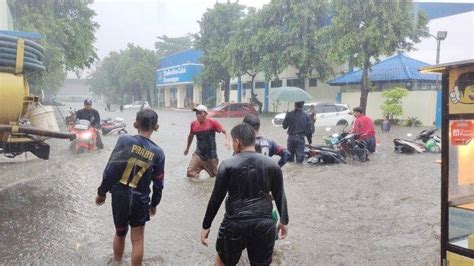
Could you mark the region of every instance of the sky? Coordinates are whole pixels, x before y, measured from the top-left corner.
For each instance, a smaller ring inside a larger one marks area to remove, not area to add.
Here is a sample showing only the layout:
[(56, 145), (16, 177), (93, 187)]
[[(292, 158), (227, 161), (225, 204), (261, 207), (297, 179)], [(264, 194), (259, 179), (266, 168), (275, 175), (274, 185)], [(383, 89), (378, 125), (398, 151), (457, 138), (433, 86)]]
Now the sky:
[[(199, 26), (197, 22), (208, 8), (212, 8), (216, 0), (96, 0), (90, 6), (97, 14), (95, 20), (101, 25), (96, 34), (96, 44), (98, 55), (102, 60), (109, 52), (125, 49), (128, 43), (133, 43), (149, 49), (154, 49), (154, 44), (157, 36), (166, 35), (173, 37), (183, 36), (189, 33), (195, 33), (199, 31)], [(438, 30), (448, 30), (448, 38), (441, 43), (441, 63), (462, 60), (468, 58), (474, 58), (474, 11), (463, 14), (432, 20), (429, 24), (430, 31), (434, 36)], [(436, 50), (436, 40), (432, 38), (423, 39), (421, 43), (416, 45), (417, 50), (408, 54), (414, 58), (431, 64), (435, 64)], [(239, 0), (241, 4), (258, 8), (271, 1), (269, 0)], [(474, 0), (421, 0), (417, 2), (467, 2), (472, 3)], [(223, 2), (228, 0), (218, 0)]]

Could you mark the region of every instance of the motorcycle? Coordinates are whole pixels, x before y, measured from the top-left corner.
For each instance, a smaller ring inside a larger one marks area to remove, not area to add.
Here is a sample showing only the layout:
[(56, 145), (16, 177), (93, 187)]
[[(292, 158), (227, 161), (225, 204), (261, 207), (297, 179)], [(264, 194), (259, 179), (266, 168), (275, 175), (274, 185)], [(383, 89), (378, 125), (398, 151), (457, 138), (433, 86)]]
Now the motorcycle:
[[(364, 142), (357, 139), (357, 134), (346, 132), (344, 127), (341, 134), (335, 133), (328, 137), (323, 138), (326, 144), (327, 145), (307, 145), (305, 152), (307, 158), (308, 158), (307, 162), (310, 163), (336, 164), (341, 163), (346, 163), (346, 158), (352, 158), (359, 161), (364, 162), (368, 160), (368, 151)], [(328, 132), (330, 129), (327, 129)]]
[(70, 132), (76, 134), (76, 139), (71, 142), (70, 146), (70, 150), (77, 154), (80, 153), (95, 151), (97, 149), (96, 145), (97, 131), (94, 127), (91, 126), (89, 120), (78, 120), (73, 124), (68, 125)]
[[(441, 141), (440, 137), (434, 134), (439, 128), (434, 128), (432, 129), (427, 129), (420, 132), (420, 133), (413, 141), (409, 140), (399, 139), (397, 138), (393, 140), (395, 146), (394, 148), (396, 153), (425, 153), (423, 152), (440, 153), (441, 151)], [(422, 143), (418, 142), (420, 139)]]
[(123, 118), (115, 118), (113, 121), (110, 117), (101, 121), (101, 129), (102, 135), (123, 134), (127, 134), (126, 125), (123, 121)]

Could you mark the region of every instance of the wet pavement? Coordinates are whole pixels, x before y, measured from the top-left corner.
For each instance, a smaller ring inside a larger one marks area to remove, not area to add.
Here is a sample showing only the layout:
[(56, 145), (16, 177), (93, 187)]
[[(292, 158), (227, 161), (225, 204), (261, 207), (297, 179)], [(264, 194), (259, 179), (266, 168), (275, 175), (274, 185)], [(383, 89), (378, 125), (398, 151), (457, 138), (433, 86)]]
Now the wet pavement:
[[(292, 265), (322, 265), (335, 264), (350, 265), (437, 264), (439, 255), (440, 207), (440, 166), (434, 162), (441, 157), (437, 154), (399, 155), (393, 152), (392, 139), (396, 137), (406, 138), (407, 133), (417, 134), (422, 128), (394, 127), (389, 134), (378, 133), (378, 150), (367, 163), (352, 162), (346, 165), (304, 166), (289, 164), (283, 168), (290, 220), (288, 239), (277, 242), (274, 259), (275, 264)], [(12, 159), (0, 158), (0, 264), (109, 264), (112, 257), (111, 241), (114, 233), (109, 194), (105, 205), (97, 207), (94, 203), (97, 188), (100, 183), (102, 172), (118, 136), (103, 136), (105, 149), (94, 153), (75, 155), (68, 153), (68, 140), (48, 140), (51, 150), (50, 161), (39, 160), (30, 154)], [(162, 201), (157, 210), (157, 214), (146, 226), (144, 264), (187, 265), (211, 265), (215, 254), (214, 245), (218, 227), (223, 215), (223, 204), (211, 227), (211, 247), (200, 245), (199, 236), (203, 217), (214, 182), (214, 178), (206, 178), (196, 181), (185, 178), (186, 168), (191, 156), (183, 156), (190, 122), (195, 118), (193, 112), (158, 110), (160, 130), (151, 137), (166, 153), (165, 184)], [(284, 131), (271, 125), (271, 117), (262, 117), (262, 134), (286, 146), (286, 135)], [(119, 116), (125, 119), (129, 133), (136, 133), (132, 126), (136, 110), (106, 112), (99, 108), (102, 118)], [(218, 153), (221, 160), (231, 157), (232, 152), (224, 147), (224, 137), (220, 133), (217, 137)], [(224, 118), (219, 120), (228, 130), (242, 119)], [(328, 132), (319, 128), (313, 139), (319, 141)], [(127, 241), (125, 256), (128, 263), (131, 244)], [(249, 264), (244, 256), (240, 264)]]

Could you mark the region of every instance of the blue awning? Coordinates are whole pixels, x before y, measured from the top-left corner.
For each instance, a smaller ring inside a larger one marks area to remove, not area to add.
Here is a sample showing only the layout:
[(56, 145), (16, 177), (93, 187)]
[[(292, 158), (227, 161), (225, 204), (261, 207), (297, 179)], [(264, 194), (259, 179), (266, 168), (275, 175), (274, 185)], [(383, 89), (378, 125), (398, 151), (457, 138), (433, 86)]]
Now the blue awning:
[[(371, 83), (393, 82), (418, 81), (435, 82), (439, 76), (438, 74), (428, 74), (420, 73), (419, 69), (423, 67), (429, 66), (429, 64), (422, 62), (406, 56), (403, 52), (397, 55), (382, 61), (372, 66), (372, 67), (369, 71), (369, 79)], [(329, 85), (334, 86), (338, 86), (356, 84), (360, 84), (362, 76), (362, 70), (359, 70), (350, 72), (328, 82)]]

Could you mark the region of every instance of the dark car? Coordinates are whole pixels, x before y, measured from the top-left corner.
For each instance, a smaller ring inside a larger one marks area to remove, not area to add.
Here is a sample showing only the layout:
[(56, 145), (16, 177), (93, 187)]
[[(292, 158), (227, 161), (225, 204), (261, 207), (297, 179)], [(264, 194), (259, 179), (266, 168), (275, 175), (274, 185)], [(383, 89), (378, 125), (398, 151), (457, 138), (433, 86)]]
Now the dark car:
[(253, 114), (257, 115), (257, 111), (255, 110), (254, 106), (248, 103), (224, 103), (211, 110), (208, 115), (210, 117), (243, 117), (248, 114)]

